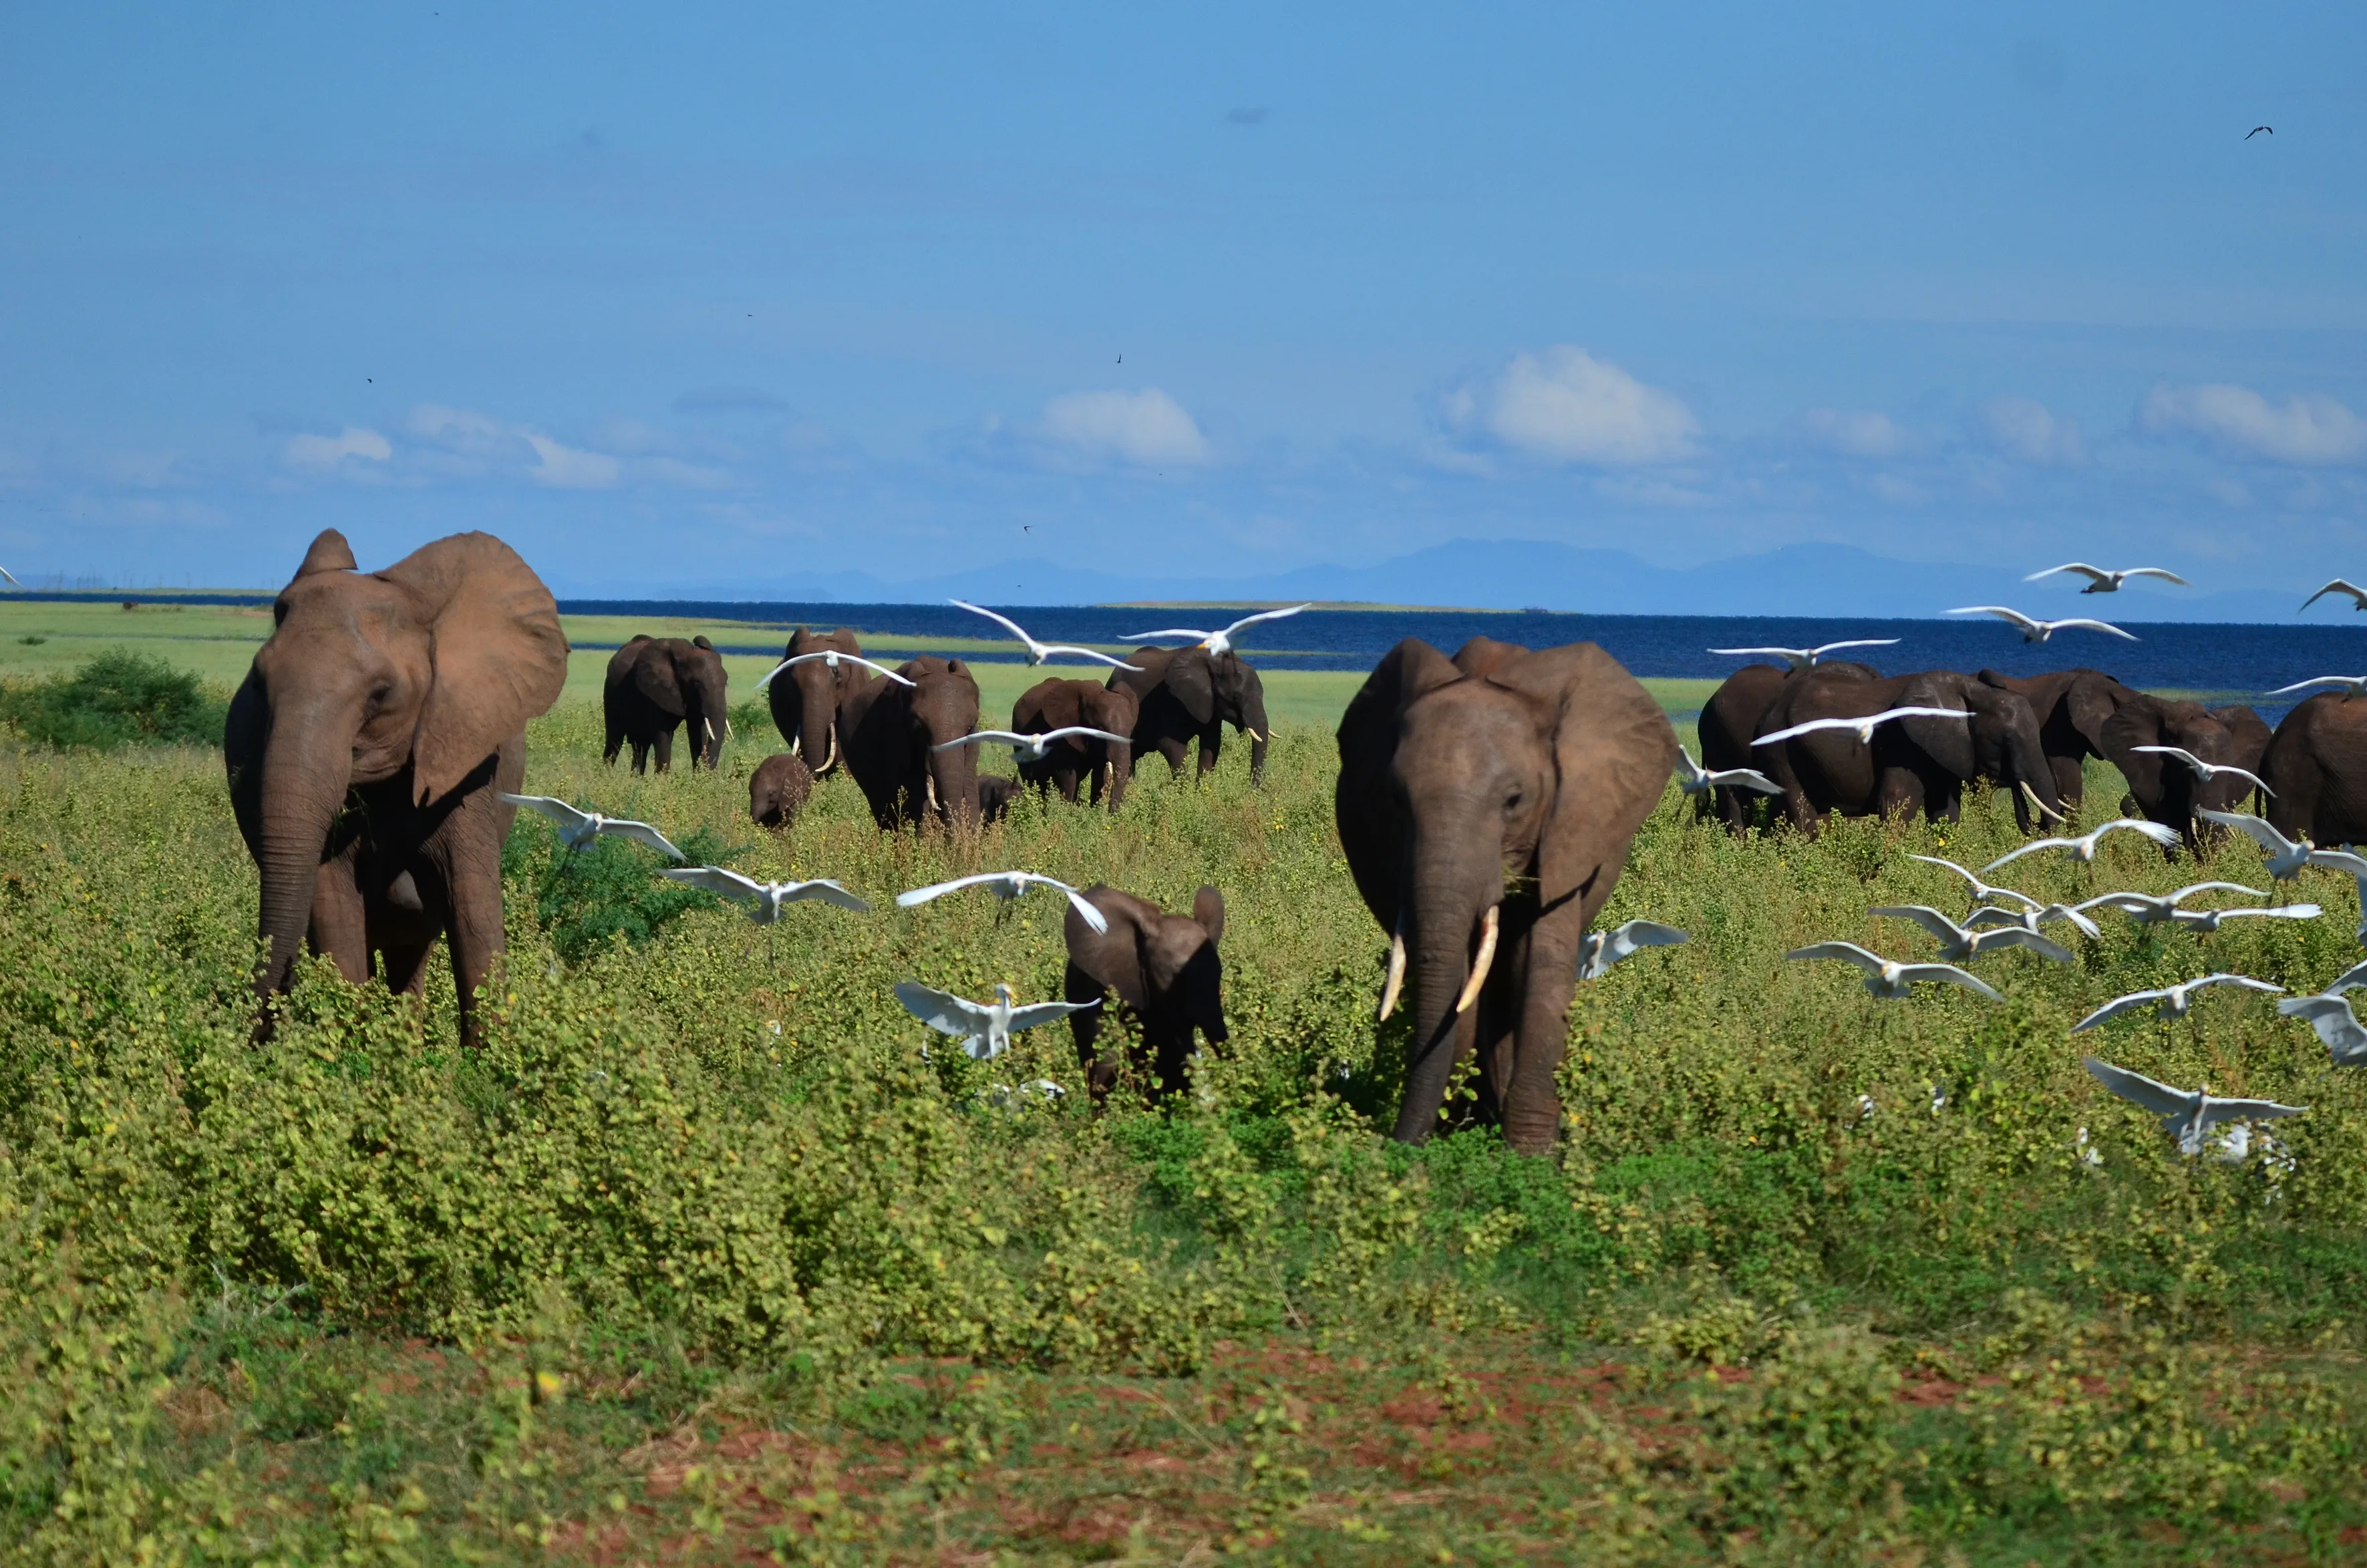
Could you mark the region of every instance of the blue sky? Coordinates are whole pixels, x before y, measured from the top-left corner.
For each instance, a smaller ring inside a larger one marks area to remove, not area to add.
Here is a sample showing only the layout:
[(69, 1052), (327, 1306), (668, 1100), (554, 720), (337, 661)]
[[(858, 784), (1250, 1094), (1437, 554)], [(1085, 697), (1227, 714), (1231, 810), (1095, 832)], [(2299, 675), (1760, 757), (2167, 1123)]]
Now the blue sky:
[(860, 570), (894, 581), (1044, 554), (1156, 581), (1372, 561), (1467, 537), (1619, 547), (1672, 567), (1815, 540), (1912, 560), (2163, 562), (2234, 588), (2367, 569), (2367, 11), (2354, 6), (1497, 6), (492, 7), (433, 0), (399, 6), (6, 7), (0, 29), (0, 565), (127, 582), (278, 583), (318, 527), (346, 528), (368, 565), (459, 527), (492, 528), (570, 589)]

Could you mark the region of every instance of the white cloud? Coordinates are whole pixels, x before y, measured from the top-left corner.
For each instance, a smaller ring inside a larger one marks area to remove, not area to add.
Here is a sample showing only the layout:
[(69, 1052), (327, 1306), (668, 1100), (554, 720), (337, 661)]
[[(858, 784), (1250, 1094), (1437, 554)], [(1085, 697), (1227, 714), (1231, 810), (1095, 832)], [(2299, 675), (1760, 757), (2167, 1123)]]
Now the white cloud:
[(2036, 401), (2018, 396), (2000, 396), (1990, 401), (1982, 410), (1981, 421), (1991, 442), (2010, 460), (2034, 466), (2071, 467), (2084, 464), (2088, 459), (2078, 422), (2058, 417)]
[(393, 449), (386, 437), (374, 430), (348, 426), (335, 437), (306, 434), (290, 437), (284, 451), (285, 460), (292, 467), (326, 472), (333, 471), (351, 458), (383, 463), (391, 459)]
[(1189, 413), (1161, 389), (1146, 388), (1134, 392), (1114, 390), (1065, 393), (1048, 400), (1043, 413), (1044, 432), (1052, 439), (1082, 452), (1141, 466), (1199, 465), (1212, 460), (1209, 445)]
[(1861, 458), (1880, 458), (1897, 455), (1911, 445), (1908, 436), (1886, 415), (1872, 411), (1847, 411), (1826, 408), (1810, 409), (1801, 419), (1801, 429), (1810, 442), (1830, 451)]
[(2139, 427), (2151, 434), (2196, 436), (2226, 456), (2302, 465), (2349, 464), (2367, 460), (2367, 423), (2337, 400), (2319, 394), (2294, 395), (2279, 407), (2250, 389), (2230, 384), (2210, 384), (2183, 388), (2157, 385), (2148, 394), (2139, 411)]
[(479, 455), (489, 455), (515, 437), (511, 428), (503, 422), (485, 415), (427, 403), (414, 408), (405, 421), (407, 429), (414, 437), (454, 450)]
[(1507, 447), (1544, 460), (1619, 467), (1662, 463), (1693, 457), (1700, 426), (1689, 408), (1676, 395), (1643, 384), (1620, 367), (1593, 358), (1580, 347), (1563, 345), (1536, 355), (1518, 355), (1500, 375), (1487, 383), (1458, 388), (1447, 394), (1442, 410), (1450, 427), (1489, 437)]
[(620, 476), (623, 465), (616, 457), (572, 448), (541, 435), (528, 432), (522, 437), (537, 454), (538, 465), (527, 472), (540, 483), (556, 488), (579, 489), (604, 489), (615, 486)]

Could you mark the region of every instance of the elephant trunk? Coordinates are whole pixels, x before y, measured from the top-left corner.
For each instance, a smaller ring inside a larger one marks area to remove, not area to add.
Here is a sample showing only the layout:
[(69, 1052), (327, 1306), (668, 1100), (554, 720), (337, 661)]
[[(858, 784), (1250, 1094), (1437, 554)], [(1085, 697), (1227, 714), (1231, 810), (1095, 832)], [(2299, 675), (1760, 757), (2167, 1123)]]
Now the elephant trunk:
[(264, 759), (260, 795), (260, 830), (256, 846), (260, 875), (258, 934), (268, 942), (268, 950), (255, 983), (259, 997), (284, 988), (306, 936), (328, 836), (351, 779), (351, 724), (340, 728), (332, 723), (292, 724), (284, 718), (275, 724), (272, 743)]
[(838, 762), (836, 676), (828, 673), (826, 665), (799, 667), (801, 676), (810, 668), (821, 670), (821, 677), (798, 682), (801, 713), (798, 741), (800, 756), (817, 778), (830, 771)]
[[(1472, 1048), (1479, 1021), (1478, 997), (1488, 977), (1484, 962), (1492, 960), (1502, 892), (1501, 873), (1489, 885), (1467, 886), (1468, 879), (1433, 879), (1423, 873), (1424, 858), (1417, 846), (1414, 895), (1408, 903), (1408, 963), (1414, 987), (1412, 1052), (1405, 1096), (1393, 1134), (1401, 1142), (1421, 1142), (1435, 1129), (1455, 1066)], [(1496, 846), (1483, 846), (1481, 865), (1492, 870), (1499, 865)]]
[(1272, 730), (1263, 699), (1262, 687), (1253, 684), (1248, 691), (1243, 711), (1243, 726), (1251, 734), (1251, 781), (1253, 788), (1262, 785)]
[(976, 824), (979, 815), (977, 768), (978, 745), (964, 745), (939, 752), (923, 752), (924, 790), (929, 814), (951, 822)]

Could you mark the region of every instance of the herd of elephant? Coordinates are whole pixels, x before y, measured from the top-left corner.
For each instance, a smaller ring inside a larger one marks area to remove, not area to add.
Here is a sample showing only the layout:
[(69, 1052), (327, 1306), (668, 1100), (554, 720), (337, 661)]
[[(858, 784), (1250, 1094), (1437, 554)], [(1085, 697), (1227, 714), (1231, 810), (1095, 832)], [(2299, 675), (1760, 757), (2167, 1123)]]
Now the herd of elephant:
[[(378, 971), (394, 991), (419, 991), (436, 938), (447, 939), (465, 1046), (475, 1043), (474, 997), (504, 948), (501, 857), (526, 769), (524, 725), (559, 699), (570, 653), (549, 591), (510, 547), (481, 532), (440, 539), (382, 571), (362, 574), (342, 535), (321, 533), (273, 607), (275, 627), (232, 704), (224, 743), (231, 803), (260, 872), (258, 998), (284, 988), (306, 942), (357, 984)], [(1586, 935), (1619, 880), (1634, 835), (1661, 800), (1682, 756), (1671, 722), (1644, 685), (1591, 642), (1534, 650), (1477, 637), (1452, 656), (1409, 638), (1379, 660), (1338, 725), (1337, 830), (1355, 886), (1390, 945), (1380, 1017), (1410, 994), (1398, 1138), (1418, 1142), (1439, 1126), (1458, 1066), (1471, 1066), (1477, 1113), (1523, 1152), (1549, 1150), (1561, 1124), (1557, 1081)], [(2261, 773), (2276, 825), (2325, 846), (2367, 839), (2367, 705), (2333, 694), (2301, 702), (2271, 736), (2255, 714), (2148, 697), (2090, 670), (2022, 679), (1940, 672), (1886, 679), (1863, 665), (1824, 665), (1795, 673), (1753, 666), (1727, 682), (1701, 720), (1705, 762), (1764, 767), (1804, 828), (1832, 812), (1955, 812), (1965, 782), (1980, 777), (2011, 791), (2022, 817), (2076, 812), (2082, 759), (2099, 755), (2121, 766), (2140, 810), (2191, 836), (2196, 808), (2228, 803), (2139, 747), (2161, 744)], [(773, 715), (793, 747), (766, 767), (811, 778), (844, 766), (885, 828), (983, 820), (974, 744), (980, 690), (961, 661), (922, 656), (893, 678), (815, 658), (772, 689)], [(1139, 653), (1104, 685), (1049, 679), (1022, 698), (1014, 730), (1030, 734), (1080, 722), (1131, 738), (1024, 765), (1066, 795), (1096, 779), (1115, 806), (1134, 749), (1156, 747), (1180, 773), (1192, 743), (1208, 769), (1227, 722), (1252, 733), (1254, 775), (1269, 736), (1257, 674), (1229, 651), (1202, 647)], [(634, 639), (611, 660), (606, 687), (609, 756), (626, 741), (666, 762), (673, 730), (685, 724), (708, 764), (729, 732), (719, 658), (700, 641)], [(1206, 888), (1192, 916), (1145, 915), (1144, 972), (1178, 971), (1221, 930), (1222, 901)], [(1908, 720), (1883, 724), (1868, 744), (1830, 731), (1757, 748), (1755, 738), (1813, 717), (1869, 715), (1900, 706), (1946, 707), (1971, 716), (1928, 733)], [(1222, 1041), (1222, 1010), (1206, 997), (1158, 1029), (1161, 1082), (1180, 1074), (1190, 1029)], [(856, 653), (851, 633), (800, 633), (788, 651)], [(1739, 826), (1743, 802), (1718, 805)]]

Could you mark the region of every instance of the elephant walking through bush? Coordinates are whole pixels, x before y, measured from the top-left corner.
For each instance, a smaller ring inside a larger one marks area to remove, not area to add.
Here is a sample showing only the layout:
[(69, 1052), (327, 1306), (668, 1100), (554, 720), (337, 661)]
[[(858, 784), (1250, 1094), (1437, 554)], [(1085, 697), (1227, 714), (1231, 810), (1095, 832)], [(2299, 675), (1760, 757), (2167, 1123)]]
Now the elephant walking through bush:
[[(1123, 686), (1104, 687), (1089, 680), (1054, 677), (1044, 680), (1023, 694), (1014, 705), (1011, 729), (1017, 734), (1039, 734), (1068, 727), (1097, 728), (1115, 734), (1132, 735), (1138, 713), (1134, 692)], [(1113, 812), (1122, 801), (1132, 770), (1132, 744), (1108, 742), (1085, 736), (1068, 736), (1053, 745), (1040, 761), (1021, 761), (1018, 774), (1025, 782), (1058, 789), (1064, 801), (1078, 802), (1082, 781), (1089, 787), (1091, 802), (1099, 805), (1105, 796)]]
[(1555, 1143), (1561, 1115), (1556, 1077), (1565, 1052), (1581, 938), (1617, 883), (1633, 835), (1659, 800), (1677, 761), (1677, 738), (1656, 699), (1598, 645), (1580, 643), (1533, 652), (1498, 643), (1449, 659), (1426, 642), (1408, 638), (1387, 653), (1350, 704), (1337, 733), (1342, 765), (1334, 796), (1339, 835), (1359, 892), (1393, 946), (1381, 1016), (1393, 1010), (1401, 981), (1411, 989), (1413, 1017), (1406, 1085), (1394, 1136), (1419, 1142), (1437, 1128), (1455, 1063), (1476, 1054), (1480, 1114), (1500, 1122), (1514, 1149), (1542, 1153)]
[(1785, 808), (1795, 826), (1813, 831), (1828, 815), (1867, 816), (1914, 811), (1931, 820), (1957, 818), (1964, 785), (1983, 778), (2010, 793), (2018, 824), (2027, 833), (2038, 823), (2063, 820), (2054, 774), (2042, 748), (2037, 718), (2022, 697), (1954, 672), (1935, 671), (1874, 681), (1818, 667), (1785, 682), (1758, 724), (1761, 735), (1820, 718), (1861, 718), (1905, 705), (1963, 710), (1965, 720), (1925, 716), (1888, 722), (1875, 729), (1871, 745), (1846, 730), (1819, 731), (1772, 745), (1753, 745), (1754, 765), (1784, 789)]
[[(1183, 1092), (1195, 1029), (1213, 1046), (1229, 1040), (1221, 1004), (1222, 972), (1217, 949), (1224, 925), (1224, 900), (1212, 885), (1198, 889), (1189, 915), (1168, 915), (1148, 900), (1097, 883), (1081, 895), (1104, 915), (1106, 930), (1094, 932), (1072, 905), (1065, 916), (1064, 936), (1069, 957), (1063, 996), (1071, 1003), (1116, 997), (1139, 1022), (1143, 1049), (1154, 1075), (1154, 1098)], [(1116, 1081), (1119, 1062), (1095, 1049), (1107, 1006), (1072, 1012), (1069, 1019), (1093, 1100), (1099, 1104)]]
[(975, 825), (980, 818), (976, 744), (936, 750), (977, 729), (980, 708), (979, 687), (963, 661), (923, 655), (899, 667), (909, 686), (882, 676), (872, 676), (841, 705), (836, 718), (842, 756), (881, 827), (917, 826), (931, 821)]
[(2271, 735), (2267, 726), (2248, 706), (2209, 710), (2195, 701), (2166, 699), (2127, 687), (2103, 672), (2078, 668), (2014, 678), (1985, 668), (1977, 677), (1983, 684), (2014, 692), (2030, 703), (2039, 720), (2041, 741), (2065, 812), (2077, 815), (2083, 800), (2082, 763), (2090, 756), (2108, 760), (2123, 774), (2135, 813), (2180, 830), (2192, 848), (2199, 843), (2196, 810), (2236, 810), (2249, 792), (2249, 787), (2231, 775), (2203, 785), (2181, 761), (2140, 747), (2168, 744), (2187, 751), (2204, 762), (2258, 772)]
[(379, 958), (391, 989), (419, 992), (436, 937), (448, 938), (464, 1047), (476, 1043), (475, 993), (504, 946), (500, 854), (515, 812), (495, 792), (518, 792), (524, 779), (524, 723), (549, 709), (564, 685), (568, 650), (551, 595), (529, 567), (502, 540), (474, 531), (434, 541), (384, 570), (362, 574), (341, 533), (322, 532), (273, 606), (276, 625), (229, 708), (224, 749), (232, 808), (260, 873), (259, 931), (269, 946), (255, 983), (262, 997), (285, 987), (300, 944), (331, 957), (349, 982), (364, 982)]
[(1172, 776), (1181, 777), (1188, 750), (1195, 742), (1198, 749), (1197, 778), (1214, 769), (1220, 756), (1223, 729), (1228, 723), (1251, 737), (1251, 777), (1252, 786), (1262, 783), (1271, 731), (1258, 672), (1231, 651), (1213, 655), (1198, 645), (1179, 649), (1141, 646), (1107, 679), (1110, 687), (1125, 687), (1137, 696), (1138, 710), (1132, 733), (1134, 757), (1155, 749), (1170, 762)]
[(719, 765), (722, 743), (729, 736), (728, 676), (720, 656), (707, 637), (656, 639), (638, 634), (617, 651), (607, 666), (603, 693), (606, 734), (603, 759), (613, 765), (623, 744), (629, 741), (633, 752), (632, 771), (642, 774), (653, 750), (658, 773), (669, 770), (674, 730), (686, 725), (694, 771), (703, 763), (711, 769)]
[[(818, 779), (831, 772), (839, 764), (837, 716), (841, 705), (874, 676), (864, 665), (842, 662), (834, 671), (822, 660), (796, 666), (775, 677), (764, 690), (778, 732)], [(863, 653), (855, 632), (844, 626), (827, 633), (816, 633), (800, 625), (785, 646), (784, 661), (813, 653), (834, 652), (859, 657)]]
[[(1812, 673), (1755, 663), (1737, 669), (1712, 695), (1696, 721), (1701, 764), (1715, 772), (1760, 767), (1751, 744), (1761, 720), (1778, 700), (1788, 682)], [(1719, 786), (1696, 800), (1696, 816), (1717, 815), (1738, 834), (1779, 812), (1781, 797), (1730, 786)], [(1835, 661), (1812, 666), (1814, 673), (1828, 679), (1880, 680), (1879, 672), (1863, 664)]]

